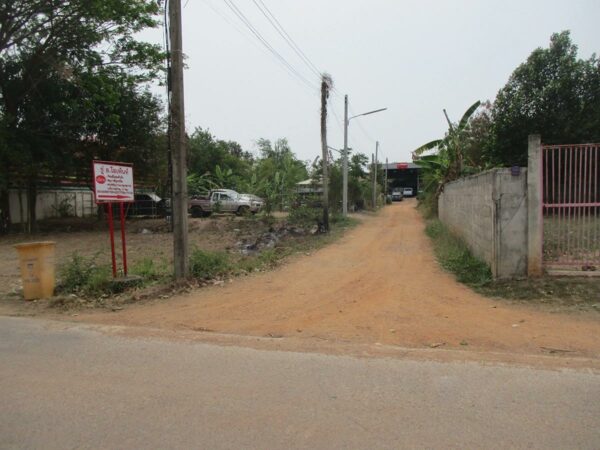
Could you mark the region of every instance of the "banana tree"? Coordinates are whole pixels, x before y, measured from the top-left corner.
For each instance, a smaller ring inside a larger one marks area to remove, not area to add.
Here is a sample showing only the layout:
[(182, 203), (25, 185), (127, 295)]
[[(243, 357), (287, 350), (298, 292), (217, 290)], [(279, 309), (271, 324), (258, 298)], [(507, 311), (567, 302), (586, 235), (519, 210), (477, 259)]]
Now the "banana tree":
[[(465, 170), (463, 146), (464, 148), (465, 133), (468, 128), (470, 119), (481, 103), (478, 101), (468, 108), (457, 125), (448, 120), (449, 128), (444, 138), (431, 141), (419, 147), (413, 151), (413, 156), (417, 165), (421, 166), (423, 173), (423, 178), (431, 181), (425, 184), (424, 188), (425, 192), (434, 193), (436, 198), (440, 195), (445, 184), (460, 177)], [(423, 156), (424, 152), (437, 149), (436, 154)]]
[(436, 154), (421, 156), (415, 163), (420, 166), (422, 175), (421, 178), (421, 185), (424, 192), (433, 194), (437, 198), (442, 191), (448, 169), (448, 160), (444, 155)]
[(210, 189), (214, 189), (218, 187), (212, 180), (210, 174), (208, 173), (201, 175), (195, 174), (197, 173), (193, 173), (187, 176), (188, 191), (190, 196), (205, 195)]
[(272, 178), (263, 180), (263, 188), (265, 204), (265, 212), (267, 215), (271, 215), (278, 198), (282, 184), (282, 180), (279, 172), (277, 171)]
[(215, 167), (214, 176), (213, 174), (214, 182), (221, 188), (233, 188), (234, 180), (234, 176), (231, 168), (220, 169), (222, 168), (217, 164)]

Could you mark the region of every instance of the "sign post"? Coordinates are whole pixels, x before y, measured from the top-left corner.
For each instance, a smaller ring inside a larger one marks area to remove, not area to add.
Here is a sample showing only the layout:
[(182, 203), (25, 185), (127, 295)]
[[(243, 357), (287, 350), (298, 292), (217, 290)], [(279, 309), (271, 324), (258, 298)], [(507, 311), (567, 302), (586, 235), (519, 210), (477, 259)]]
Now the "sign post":
[(123, 267), (123, 273), (127, 277), (127, 259), (125, 233), (125, 225), (124, 202), (134, 202), (133, 168), (132, 164), (119, 162), (93, 161), (94, 196), (97, 204), (106, 204), (109, 227), (113, 277), (117, 277), (117, 272), (114, 239), (114, 224), (112, 203), (119, 203)]

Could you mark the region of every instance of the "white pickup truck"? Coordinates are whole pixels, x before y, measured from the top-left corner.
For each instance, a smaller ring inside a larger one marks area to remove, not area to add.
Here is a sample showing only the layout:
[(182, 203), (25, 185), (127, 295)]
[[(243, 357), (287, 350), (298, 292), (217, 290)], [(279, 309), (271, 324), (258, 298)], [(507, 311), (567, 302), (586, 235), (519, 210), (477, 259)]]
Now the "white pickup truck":
[(413, 188), (409, 187), (404, 187), (403, 190), (403, 196), (406, 197), (412, 197), (414, 194)]
[(211, 190), (206, 197), (195, 197), (189, 200), (189, 211), (192, 217), (209, 217), (213, 212), (234, 213), (240, 215), (248, 213), (254, 214), (261, 210), (264, 203), (262, 199), (250, 194), (240, 194), (235, 191), (227, 189), (220, 189), (216, 190)]

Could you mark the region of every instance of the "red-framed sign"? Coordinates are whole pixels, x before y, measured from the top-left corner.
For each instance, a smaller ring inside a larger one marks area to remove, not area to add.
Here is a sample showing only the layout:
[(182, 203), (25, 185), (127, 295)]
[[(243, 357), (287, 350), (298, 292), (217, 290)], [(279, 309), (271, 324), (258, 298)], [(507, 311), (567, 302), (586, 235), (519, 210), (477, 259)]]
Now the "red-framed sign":
[(133, 169), (133, 165), (128, 163), (103, 161), (93, 161), (94, 194), (96, 203), (133, 202), (134, 198)]
[(409, 166), (408, 163), (397, 163), (397, 169), (399, 170), (403, 170), (408, 169)]
[(112, 262), (112, 269), (113, 277), (117, 276), (114, 236), (113, 203), (119, 203), (123, 269), (123, 274), (127, 277), (127, 254), (126, 247), (124, 203), (134, 201), (133, 165), (129, 163), (106, 161), (95, 161), (93, 163), (93, 175), (94, 197), (97, 204), (106, 204), (110, 238)]

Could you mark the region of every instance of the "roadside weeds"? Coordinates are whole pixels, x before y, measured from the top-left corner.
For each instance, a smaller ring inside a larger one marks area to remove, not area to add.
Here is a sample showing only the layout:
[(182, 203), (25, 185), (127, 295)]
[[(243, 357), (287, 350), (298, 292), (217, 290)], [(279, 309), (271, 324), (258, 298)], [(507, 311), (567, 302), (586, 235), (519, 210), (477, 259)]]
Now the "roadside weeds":
[[(124, 305), (150, 299), (166, 299), (174, 295), (210, 285), (221, 285), (227, 282), (231, 282), (233, 277), (243, 276), (274, 269), (283, 263), (291, 256), (309, 253), (336, 241), (350, 228), (354, 227), (359, 221), (354, 218), (335, 217), (331, 222), (330, 232), (326, 234), (314, 234), (302, 229), (297, 233), (287, 233), (273, 245), (245, 254), (233, 245), (222, 250), (190, 249), (190, 278), (182, 282), (173, 282), (170, 264), (165, 258), (144, 258), (131, 266), (129, 273), (135, 276), (133, 282), (124, 285), (112, 279), (110, 267), (104, 263), (99, 265), (97, 255), (86, 257), (73, 253), (69, 260), (58, 269), (59, 279), (56, 296), (47, 301), (36, 302), (39, 306), (43, 305), (67, 312), (84, 308), (98, 308), (120, 310)], [(276, 227), (289, 227), (285, 220), (271, 221), (258, 226), (259, 220), (252, 218), (248, 228), (256, 228), (260, 234), (266, 230), (271, 233)], [(240, 233), (241, 222), (226, 222), (226, 227), (236, 227), (233, 231)]]
[(592, 278), (554, 277), (529, 278), (506, 280), (493, 280), (489, 268), (486, 263), (474, 257), (463, 240), (450, 232), (437, 218), (428, 218), (426, 222), (426, 233), (431, 240), (436, 258), (441, 267), (455, 276), (458, 281), (468, 286), (476, 292), (490, 298), (508, 300), (512, 302), (546, 307), (554, 311), (578, 311), (600, 312), (600, 281)]

